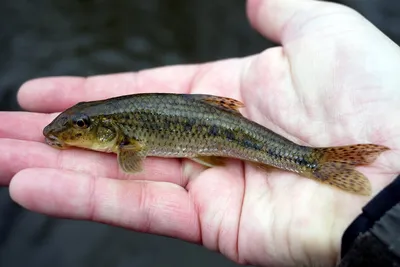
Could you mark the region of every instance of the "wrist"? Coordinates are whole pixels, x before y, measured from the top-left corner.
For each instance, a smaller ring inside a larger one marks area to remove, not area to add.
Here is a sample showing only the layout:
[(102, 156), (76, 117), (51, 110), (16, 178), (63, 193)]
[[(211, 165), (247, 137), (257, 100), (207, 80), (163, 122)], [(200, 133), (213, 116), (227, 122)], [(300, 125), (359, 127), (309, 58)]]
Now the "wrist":
[[(364, 264), (371, 264), (373, 260), (383, 263), (388, 262), (396, 257), (400, 257), (400, 240), (396, 234), (396, 229), (400, 229), (400, 175), (394, 181), (385, 188), (376, 196), (362, 209), (362, 213), (350, 224), (344, 232), (341, 241), (341, 261), (339, 266), (361, 266)], [(367, 260), (366, 262), (361, 262)]]

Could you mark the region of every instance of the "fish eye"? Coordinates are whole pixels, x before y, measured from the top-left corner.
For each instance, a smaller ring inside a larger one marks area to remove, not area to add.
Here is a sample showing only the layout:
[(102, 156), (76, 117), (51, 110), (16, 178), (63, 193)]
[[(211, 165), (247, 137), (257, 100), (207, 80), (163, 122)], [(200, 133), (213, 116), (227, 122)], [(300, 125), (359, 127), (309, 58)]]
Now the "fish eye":
[(74, 126), (79, 127), (77, 128), (81, 128), (83, 129), (89, 127), (89, 119), (88, 117), (84, 115), (85, 116), (81, 116), (73, 118), (73, 122)]

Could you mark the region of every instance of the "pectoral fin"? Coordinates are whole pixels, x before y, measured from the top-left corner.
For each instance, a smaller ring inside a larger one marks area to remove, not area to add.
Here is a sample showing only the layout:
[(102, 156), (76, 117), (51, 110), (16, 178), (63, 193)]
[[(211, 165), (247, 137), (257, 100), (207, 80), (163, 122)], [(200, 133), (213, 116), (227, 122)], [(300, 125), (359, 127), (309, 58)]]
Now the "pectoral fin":
[(146, 152), (142, 144), (141, 144), (137, 142), (131, 144), (125, 145), (121, 145), (119, 149), (117, 154), (118, 156), (118, 162), (120, 167), (124, 172), (129, 173), (137, 173), (142, 171), (143, 170), (142, 163), (146, 156)]
[(198, 156), (200, 157), (190, 158), (194, 161), (205, 166), (210, 167), (219, 166), (223, 166), (225, 165), (225, 161), (226, 159), (222, 157), (210, 156)]

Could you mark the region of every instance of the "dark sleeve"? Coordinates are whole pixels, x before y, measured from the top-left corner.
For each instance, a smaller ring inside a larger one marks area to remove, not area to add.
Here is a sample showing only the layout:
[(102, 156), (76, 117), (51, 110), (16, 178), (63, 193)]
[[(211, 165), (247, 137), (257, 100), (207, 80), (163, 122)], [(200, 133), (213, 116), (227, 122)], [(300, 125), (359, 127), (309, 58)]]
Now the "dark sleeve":
[(341, 257), (341, 261), (337, 267), (379, 266), (381, 267), (392, 266), (400, 266), (400, 175), (392, 183), (385, 188), (362, 209), (362, 214), (359, 215), (346, 230), (342, 238)]

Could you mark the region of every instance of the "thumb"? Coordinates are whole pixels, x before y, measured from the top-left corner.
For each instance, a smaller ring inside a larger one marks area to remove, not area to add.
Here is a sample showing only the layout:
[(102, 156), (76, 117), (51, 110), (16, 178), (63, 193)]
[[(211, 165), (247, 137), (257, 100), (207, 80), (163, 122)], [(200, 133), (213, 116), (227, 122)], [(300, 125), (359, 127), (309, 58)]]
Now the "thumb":
[(345, 30), (349, 24), (360, 23), (365, 26), (374, 27), (369, 22), (353, 9), (340, 4), (332, 3), (323, 1), (307, 0), (247, 0), (247, 15), (252, 26), (263, 35), (267, 38), (273, 41), (283, 45), (288, 41), (311, 32), (319, 32), (332, 27), (338, 30)]

